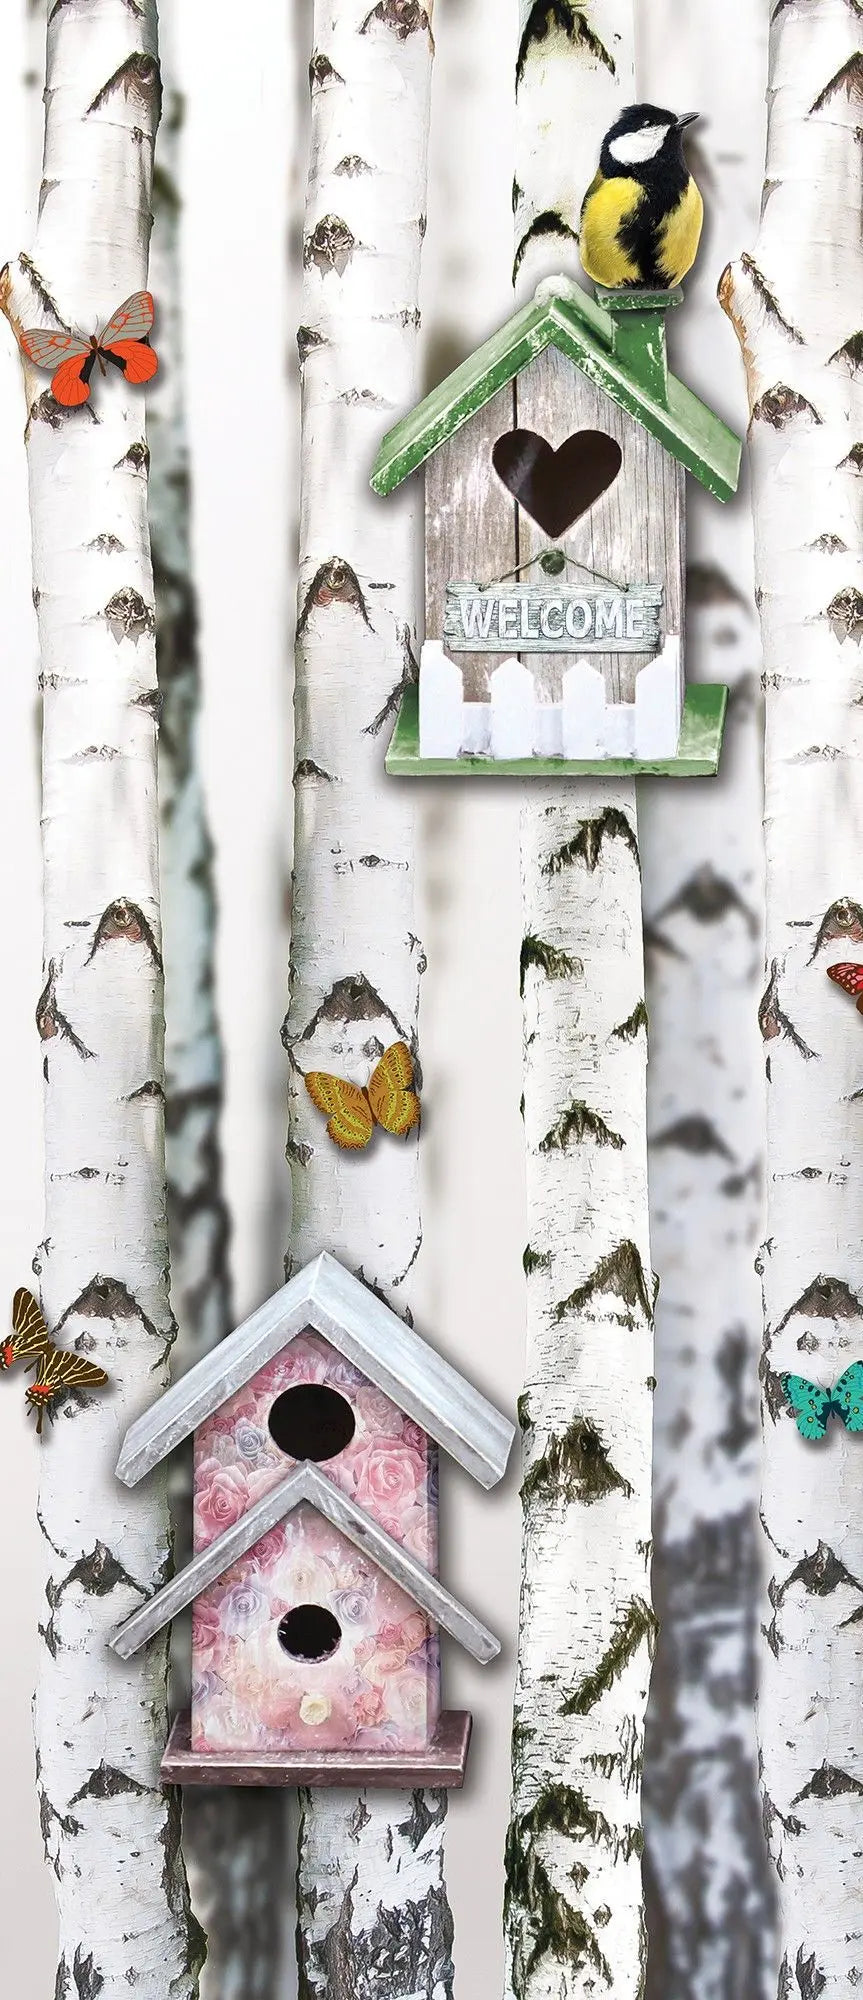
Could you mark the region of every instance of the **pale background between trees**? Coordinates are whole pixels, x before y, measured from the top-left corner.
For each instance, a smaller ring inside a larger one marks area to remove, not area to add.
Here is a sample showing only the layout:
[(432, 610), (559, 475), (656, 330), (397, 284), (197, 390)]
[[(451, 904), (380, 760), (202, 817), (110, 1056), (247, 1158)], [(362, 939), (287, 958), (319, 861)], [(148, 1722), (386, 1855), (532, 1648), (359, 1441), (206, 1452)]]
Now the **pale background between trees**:
[[(205, 685), (204, 756), (220, 905), (218, 988), (228, 1067), (224, 1137), (237, 1311), (244, 1314), (280, 1283), (289, 1187), (284, 1151), (285, 1058), (278, 1036), (285, 1009), (290, 771), (290, 660), (297, 455), (294, 333), (298, 317), (297, 248), (304, 182), (310, 9), (303, 0), (262, 0), (244, 45), (226, 0), (186, 0), (178, 7), (182, 77), (186, 92), (184, 261), (188, 394)], [(512, 1411), (522, 1378), (524, 1205), (520, 1089), (518, 802), (515, 786), (434, 788), (424, 793), (420, 833), (421, 932), (430, 958), (422, 996), (422, 1042), (427, 1124), (422, 1146), (426, 1237), (419, 1267), (418, 1326), (503, 1406)], [(7, 329), (0, 340), (0, 629), (3, 635), (4, 728), (0, 732), (0, 918), (5, 947), (0, 1002), (4, 1124), (0, 1156), (0, 1307), (27, 1278), (42, 1228), (40, 1048), (32, 1019), (41, 981), (36, 670), (20, 376)], [(492, 0), (437, 0), (430, 197), (422, 286), (430, 367), (437, 377), (510, 311), (512, 120), (516, 9)], [(447, 1696), (473, 1707), (478, 1721), (468, 1791), (450, 1804), (446, 1872), (455, 1919), (458, 1992), (498, 2000), (504, 1959), (500, 1925), (519, 1547), (517, 1480), (487, 1497), (448, 1464), (442, 1493), (446, 1576), (506, 1638), (503, 1664), (484, 1673), (458, 1654), (448, 1660)], [(24, 1422), (20, 1387), (0, 1383), (0, 1558), (4, 1608), (0, 1698), (0, 1914), (5, 1980), (19, 2000), (41, 2000), (54, 1988), (55, 1926), (50, 1882), (41, 1857), (28, 1703), (35, 1673), (39, 1538), (33, 1513), (38, 1445)], [(38, 172), (24, 0), (6, 0), (0, 39), (0, 261), (30, 239)]]

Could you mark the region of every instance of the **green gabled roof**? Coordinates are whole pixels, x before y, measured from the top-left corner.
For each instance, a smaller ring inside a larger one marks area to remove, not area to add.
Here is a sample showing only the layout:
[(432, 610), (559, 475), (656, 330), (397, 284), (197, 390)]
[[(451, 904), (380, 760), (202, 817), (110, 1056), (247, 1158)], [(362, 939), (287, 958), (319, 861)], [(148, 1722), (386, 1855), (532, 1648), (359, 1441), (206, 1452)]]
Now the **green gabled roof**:
[(719, 500), (729, 500), (737, 490), (743, 444), (728, 427), (678, 379), (665, 370), (663, 310), (682, 295), (625, 293), (612, 298), (612, 311), (594, 301), (583, 289), (573, 284), (564, 296), (538, 296), (515, 315), (387, 434), (380, 448), (371, 477), (373, 489), (385, 496), (402, 482), (544, 349), (554, 345), (625, 411), (638, 421)]

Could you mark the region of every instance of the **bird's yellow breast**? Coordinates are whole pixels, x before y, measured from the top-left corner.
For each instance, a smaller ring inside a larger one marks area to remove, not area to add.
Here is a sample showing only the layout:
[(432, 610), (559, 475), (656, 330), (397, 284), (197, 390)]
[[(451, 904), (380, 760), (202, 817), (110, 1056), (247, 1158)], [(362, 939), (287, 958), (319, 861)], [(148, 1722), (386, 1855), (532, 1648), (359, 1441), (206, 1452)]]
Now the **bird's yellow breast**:
[(690, 178), (681, 200), (665, 219), (658, 233), (658, 246), (659, 260), (664, 270), (669, 288), (677, 286), (695, 262), (702, 228), (704, 209), (702, 197), (694, 180)]
[(637, 181), (624, 177), (606, 178), (600, 173), (596, 177), (586, 196), (582, 212), (580, 235), (581, 261), (588, 276), (603, 287), (614, 288), (638, 280), (638, 265), (617, 240), (621, 228), (638, 208), (643, 198), (642, 188)]

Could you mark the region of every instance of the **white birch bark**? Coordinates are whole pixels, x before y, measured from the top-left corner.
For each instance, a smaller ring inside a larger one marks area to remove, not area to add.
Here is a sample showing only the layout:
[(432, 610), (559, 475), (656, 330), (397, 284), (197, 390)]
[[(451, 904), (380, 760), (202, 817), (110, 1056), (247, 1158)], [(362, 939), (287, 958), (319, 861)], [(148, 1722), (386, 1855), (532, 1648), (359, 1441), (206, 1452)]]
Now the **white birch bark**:
[[(202, 699), (197, 598), (192, 570), (190, 465), (186, 425), (180, 265), (182, 97), (177, 79), (173, 24), (169, 9), (163, 13), (161, 61), (164, 97), (153, 189), (154, 223), (149, 276), (156, 301), (160, 370), (148, 399), (149, 499), (161, 713), (159, 742), (160, 856), (166, 996), (166, 1155), (172, 1307), (179, 1326), (174, 1365), (182, 1373), (231, 1330), (234, 1320), (228, 1255), (229, 1221), (223, 1186), (220, 1129), (224, 1091), (223, 1057), (215, 994), (216, 908), (212, 853), (199, 751)], [(278, 1990), (286, 1864), (286, 1818), (283, 1795), (260, 1790), (188, 1788), (184, 1800), (183, 1842), (194, 1906), (208, 1934), (208, 1955), (201, 1983), (205, 2000), (269, 2000)], [(191, 1449), (174, 1458), (168, 1476), (179, 1563), (191, 1552)], [(174, 1647), (174, 1676), (179, 1691), (188, 1681), (188, 1636), (184, 1629)]]
[[(661, 1286), (658, 1300), (654, 1462), (654, 1589), (661, 1633), (653, 1677), (645, 1756), (645, 1867), (649, 1929), (648, 2000), (754, 2000), (775, 1990), (772, 1882), (760, 1818), (754, 1715), (755, 1670), (760, 1599), (757, 1388), (760, 1310), (754, 1260), (763, 1214), (763, 1101), (756, 1019), (762, 952), (762, 723), (749, 494), (722, 508), (692, 479), (687, 490), (688, 593), (687, 680), (728, 684), (731, 697), (719, 777), (700, 785), (644, 784), (640, 797), (650, 1035), (649, 1096), (651, 1239)], [(648, 99), (705, 114), (688, 145), (707, 205), (699, 260), (669, 326), (674, 368), (740, 432), (746, 428), (745, 396), (733, 340), (715, 299), (722, 264), (756, 224), (763, 142), (767, 23), (760, 0), (740, 0), (731, 37), (726, 18), (708, 3), (682, 11), (670, 0), (648, 10), (640, 52), (641, 91)]]
[[(156, 793), (156, 683), (153, 590), (146, 512), (144, 401), (119, 378), (96, 382), (93, 411), (61, 412), (44, 377), (26, 372), (34, 581), (42, 667), (45, 987), (36, 1014), (45, 1054), (46, 1235), (36, 1260), (46, 1316), (65, 1344), (99, 1357), (112, 1379), (106, 1392), (68, 1402), (43, 1444), (39, 1513), (45, 1539), (45, 1622), (36, 1714), (38, 1778), (46, 1852), (54, 1875), (61, 1930), (56, 2000), (114, 2000), (133, 1991), (139, 2000), (195, 2000), (204, 1939), (190, 1912), (179, 1841), (179, 1800), (158, 1782), (166, 1720), (164, 1643), (120, 1668), (106, 1646), (115, 1625), (163, 1581), (170, 1558), (165, 1487), (156, 1479), (131, 1500), (112, 1477), (118, 1443), (127, 1424), (166, 1382), (172, 1325), (168, 1301), (163, 1135), (163, 1044)], [(63, 322), (91, 330), (146, 280), (153, 151), (160, 96), (155, 7), (149, 0), (63, 0), (49, 9), (44, 175), (35, 247), (3, 272), (0, 302), (13, 327)]]
[[(426, 152), (432, 47), (430, 21), (417, 0), (316, 0), (311, 67), (312, 146), (304, 235), (304, 324), (300, 331), (303, 445), (296, 665), (295, 853), (289, 1011), (283, 1035), (289, 1059), (289, 1156), (293, 1191), (292, 1266), (328, 1248), (409, 1318), (411, 1278), (421, 1238), (416, 1134), (402, 1144), (378, 1134), (367, 1153), (351, 1157), (333, 1147), (302, 1083), (303, 1072), (320, 1067), (365, 1083), (376, 1054), (400, 1037), (417, 1053), (419, 983), (425, 960), (413, 926), (413, 800), (383, 777), (383, 753), (402, 690), (416, 672), (416, 494), (380, 503), (368, 491), (369, 472), (383, 431), (416, 400), (417, 290), (425, 208)], [(452, 1991), (452, 1924), (442, 1875), (446, 1794), (318, 1793), (302, 1794), (298, 1886), (299, 1990), (303, 2000), (442, 1999)]]
[[(647, 1201), (646, 1054), (640, 872), (634, 784), (530, 786), (522, 813), (524, 1105), (528, 1205), (526, 1381), (520, 1411), (524, 1440), (522, 1589), (513, 1736), (513, 1793), (506, 1856), (506, 1994), (517, 2000), (569, 2000), (608, 1991), (632, 2000), (644, 1990), (646, 1940), (642, 1897), (640, 1796), (645, 1718), (655, 1627), (650, 1601), (653, 1301)], [(602, 134), (634, 92), (634, 20), (630, 0), (607, 0), (593, 8), (529, 6), (524, 0), (518, 73), (516, 271), (520, 289), (561, 268), (578, 273), (576, 243), (581, 201), (595, 168)]]
[(860, 956), (859, 848), (863, 831), (863, 541), (859, 489), (863, 432), (860, 87), (863, 65), (859, 7), (845, 0), (775, 6), (771, 20), (768, 146), (763, 209), (755, 247), (724, 274), (720, 294), (740, 337), (748, 376), (758, 584), (766, 691), (767, 986), (760, 1017), (767, 1061), (767, 1233), (762, 1255), (764, 1341), (761, 1365), (764, 1454), (763, 1514), (769, 1575), (759, 1719), (765, 1829), (779, 1885), (780, 1996), (845, 1996), (863, 1980), (859, 1874), (863, 1749), (859, 1723), (863, 1572), (859, 1445), (837, 1422), (827, 1445), (803, 1443), (782, 1401), (779, 1377), (786, 1368), (828, 1385), (863, 1351), (863, 1166), (859, 1141), (860, 1021), (852, 1005), (825, 977), (829, 963)]

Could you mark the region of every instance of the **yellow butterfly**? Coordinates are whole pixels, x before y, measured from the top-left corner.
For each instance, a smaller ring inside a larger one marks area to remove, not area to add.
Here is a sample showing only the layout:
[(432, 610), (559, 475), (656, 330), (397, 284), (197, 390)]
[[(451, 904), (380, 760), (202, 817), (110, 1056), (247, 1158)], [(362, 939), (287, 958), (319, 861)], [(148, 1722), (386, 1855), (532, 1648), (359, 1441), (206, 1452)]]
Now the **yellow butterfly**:
[(406, 1043), (397, 1042), (384, 1052), (364, 1089), (337, 1076), (322, 1072), (308, 1072), (304, 1080), (312, 1102), (328, 1116), (327, 1133), (335, 1144), (346, 1150), (358, 1150), (368, 1146), (376, 1123), (392, 1135), (403, 1137), (421, 1120), (419, 1098), (412, 1088), (414, 1067)]

